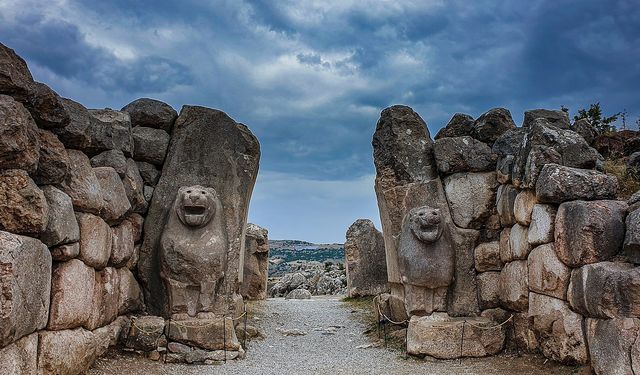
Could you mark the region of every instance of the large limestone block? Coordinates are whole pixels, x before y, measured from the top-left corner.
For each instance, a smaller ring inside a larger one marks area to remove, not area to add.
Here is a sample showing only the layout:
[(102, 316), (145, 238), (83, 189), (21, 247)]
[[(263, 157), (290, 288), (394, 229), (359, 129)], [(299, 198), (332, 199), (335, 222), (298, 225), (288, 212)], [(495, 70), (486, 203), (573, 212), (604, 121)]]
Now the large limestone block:
[(640, 372), (640, 320), (628, 318), (616, 319), (588, 319), (586, 321), (586, 332), (589, 350), (591, 365), (597, 375), (632, 375)]
[(528, 274), (527, 261), (521, 260), (517, 260), (506, 264), (500, 273), (499, 292), (501, 305), (505, 308), (517, 311), (526, 311), (528, 307), (529, 301)]
[(444, 187), (451, 211), (453, 220), (457, 226), (464, 228), (469, 228), (478, 229), (484, 226), (488, 218), (495, 214), (496, 191), (499, 185), (497, 181), (495, 172), (487, 172), (483, 173), (457, 173), (447, 177), (444, 180)]
[(547, 243), (553, 242), (554, 238), (555, 221), (556, 217), (557, 209), (554, 205), (540, 204), (535, 204), (532, 211), (531, 220), (527, 237), (528, 241), (531, 246), (535, 246)]
[(75, 328), (87, 325), (92, 313), (93, 300), (96, 283), (95, 271), (76, 258), (67, 262), (58, 263), (54, 266), (51, 284), (51, 311), (47, 328), (51, 330), (57, 330)]
[(75, 375), (83, 373), (88, 370), (97, 357), (97, 343), (93, 333), (82, 328), (78, 328), (73, 330), (51, 331), (42, 331), (39, 333), (38, 354), (38, 375)]
[(32, 175), (34, 180), (38, 185), (55, 184), (59, 184), (63, 182), (69, 172), (70, 166), (70, 161), (66, 150), (55, 134), (45, 130), (38, 129), (38, 137), (40, 145), (40, 154), (37, 171)]
[(127, 113), (130, 115), (132, 126), (136, 127), (138, 126), (155, 128), (163, 130), (170, 133), (174, 122), (178, 116), (177, 112), (169, 105), (157, 100), (146, 98), (140, 98), (128, 104), (120, 110)]
[(615, 176), (605, 174), (599, 171), (567, 167), (556, 164), (547, 164), (542, 169), (535, 190), (539, 201), (545, 203), (560, 203), (572, 200), (587, 200), (610, 199), (615, 198), (618, 190), (618, 182)]
[(12, 344), (0, 349), (0, 374), (7, 375), (22, 375), (37, 374), (38, 333), (33, 333), (33, 334), (26, 336)]
[(571, 270), (558, 259), (554, 247), (553, 243), (539, 246), (530, 253), (528, 260), (528, 281), (530, 290), (542, 294), (565, 300), (567, 299), (567, 291), (571, 275)]
[(112, 247), (109, 262), (109, 264), (115, 267), (123, 267), (129, 260), (134, 252), (136, 237), (139, 237), (140, 233), (140, 229), (132, 218), (127, 218), (119, 225), (111, 228), (112, 230)]
[(132, 129), (134, 144), (134, 160), (148, 162), (155, 165), (162, 165), (165, 159), (169, 145), (170, 137), (168, 133), (164, 130), (145, 127), (136, 127)]
[(0, 95), (0, 169), (23, 169), (31, 172), (35, 172), (38, 166), (38, 162), (40, 155), (40, 144), (36, 125), (28, 111), (21, 104), (10, 97), (5, 95)]
[(625, 237), (623, 245), (624, 254), (629, 258), (629, 260), (635, 263), (640, 263), (640, 208), (630, 212), (626, 219), (626, 230)]
[(491, 149), (488, 145), (469, 136), (462, 137), (443, 138), (435, 141), (433, 149), (437, 165), (439, 171), (445, 174), (450, 174), (460, 172), (482, 172), (495, 170), (497, 155), (493, 154)]
[(48, 215), (49, 209), (47, 201), (43, 193), (31, 179), (24, 170), (5, 170), (0, 172), (0, 230), (5, 230), (14, 233), (29, 235), (37, 235), (46, 229), (48, 221)]
[(498, 187), (497, 194), (496, 208), (499, 216), (501, 227), (513, 226), (516, 222), (516, 218), (514, 212), (514, 207), (516, 199), (518, 195), (518, 191), (511, 185), (501, 185)]
[(136, 162), (132, 159), (127, 159), (125, 174), (122, 179), (123, 184), (126, 192), (126, 196), (130, 203), (132, 212), (144, 214), (149, 206), (144, 195), (144, 182), (141, 176)]
[(133, 142), (130, 117), (126, 112), (115, 111), (110, 109), (91, 109), (89, 112), (91, 116), (99, 120), (102, 128), (104, 129), (102, 136), (97, 139), (100, 144), (100, 148), (118, 150), (122, 151), (127, 156), (132, 156), (133, 150)]
[(524, 115), (524, 119), (522, 127), (527, 128), (533, 125), (534, 121), (537, 119), (543, 119), (547, 121), (549, 125), (562, 129), (569, 129), (571, 128), (569, 117), (567, 112), (560, 110), (536, 109), (533, 110), (525, 111)]
[(499, 242), (495, 241), (493, 242), (483, 243), (479, 245), (475, 248), (474, 254), (475, 260), (475, 267), (478, 272), (495, 271), (501, 271), (503, 264), (500, 257), (500, 246)]
[(112, 322), (105, 326), (92, 331), (95, 340), (96, 350), (96, 357), (101, 357), (106, 353), (110, 346), (114, 346), (118, 344), (123, 331), (130, 327), (130, 319), (125, 316), (120, 316)]
[(640, 268), (635, 267), (631, 264), (625, 263), (600, 262), (581, 267), (572, 271), (567, 297), (573, 309), (583, 315), (590, 317), (604, 318), (627, 317), (640, 317)]
[[(200, 107), (184, 106), (174, 125), (172, 141), (165, 161), (161, 178), (156, 187), (145, 223), (144, 240), (140, 253), (138, 269), (143, 285), (147, 307), (152, 314), (168, 314), (167, 290), (160, 276), (160, 261), (161, 235), (171, 236), (166, 234), (169, 228), (176, 230), (176, 238), (190, 238), (204, 230), (211, 239), (217, 233), (216, 241), (227, 242), (225, 249), (224, 275), (212, 306), (220, 313), (227, 313), (234, 309), (233, 294), (242, 278), (245, 230), (249, 202), (257, 174), (260, 151), (259, 143), (247, 127), (237, 123), (221, 111)], [(212, 219), (205, 229), (179, 224), (174, 206), (180, 188), (196, 185), (215, 190), (220, 202), (218, 210), (221, 217)], [(212, 270), (207, 270), (201, 265), (196, 268), (217, 281), (221, 274), (214, 275)], [(190, 275), (179, 276), (193, 279), (200, 276), (195, 272)], [(170, 219), (176, 224), (166, 225)], [(180, 268), (180, 262), (174, 264)]]
[[(507, 131), (500, 136), (492, 146), (492, 151), (498, 155), (503, 159), (506, 159), (509, 155), (512, 163), (515, 158), (515, 155), (517, 155), (522, 145), (526, 129), (520, 128), (516, 128)], [(508, 178), (511, 179), (510, 172)]]
[(531, 250), (531, 246), (528, 241), (528, 227), (523, 226), (519, 224), (515, 224), (511, 229), (509, 236), (509, 245), (510, 253), (509, 260), (526, 260)]
[(92, 330), (105, 326), (115, 320), (118, 315), (120, 294), (120, 285), (119, 274), (115, 268), (107, 267), (95, 273), (95, 283), (94, 292), (92, 300), (91, 315), (86, 323), (85, 328)]
[(178, 321), (172, 320), (167, 323), (167, 334), (169, 340), (208, 350), (239, 350), (240, 344), (235, 334), (234, 324), (232, 319), (228, 317), (224, 318), (221, 316), (208, 319), (191, 319)]
[(127, 267), (117, 269), (119, 284), (119, 297), (117, 305), (118, 307), (118, 315), (122, 315), (141, 310), (144, 306), (144, 303), (141, 289), (132, 272)]
[(500, 272), (485, 272), (477, 274), (478, 284), (478, 292), (480, 308), (484, 310), (498, 307), (500, 303)]
[(80, 228), (80, 246), (79, 259), (88, 265), (97, 269), (103, 269), (107, 264), (111, 255), (112, 241), (112, 231), (108, 224), (98, 216), (84, 213), (76, 213), (76, 217)]
[(543, 354), (548, 358), (567, 364), (585, 364), (588, 360), (587, 345), (583, 328), (583, 317), (570, 309), (567, 303), (559, 299), (531, 292), (529, 304), (529, 318)]
[(345, 250), (347, 282), (347, 294), (352, 297), (370, 295), (377, 295), (388, 291), (386, 263), (384, 244), (384, 238), (381, 232), (378, 231), (370, 220), (360, 219), (353, 223), (347, 231), (346, 235)]
[(473, 133), (473, 125), (475, 120), (470, 116), (466, 114), (460, 113), (455, 113), (445, 127), (441, 128), (435, 136), (434, 139), (436, 140), (447, 137), (454, 137), (471, 136)]
[(75, 241), (75, 243), (63, 245), (60, 245), (50, 249), (53, 260), (59, 262), (64, 262), (77, 257), (79, 255), (80, 247), (79, 243)]
[(534, 192), (530, 190), (523, 190), (516, 196), (514, 204), (514, 212), (516, 220), (518, 223), (524, 226), (528, 226), (531, 222), (531, 218), (534, 205), (537, 203), (537, 198)]
[(36, 239), (17, 235), (1, 231), (0, 232), (0, 348), (20, 338), (46, 326), (49, 312), (49, 297), (51, 289), (51, 256), (46, 246)]
[[(245, 241), (245, 252), (243, 278), (241, 289), (241, 294), (244, 298), (258, 300), (266, 298), (266, 294), (268, 273), (268, 256), (269, 252), (268, 235), (268, 230), (257, 225), (249, 223), (247, 225)], [(381, 257), (384, 261), (384, 250)]]
[(142, 316), (137, 318), (134, 317), (129, 331), (126, 337), (125, 344), (127, 348), (149, 352), (157, 349), (160, 338), (165, 333), (165, 321), (162, 317), (152, 316)]
[(101, 153), (91, 158), (90, 161), (92, 167), (111, 167), (117, 172), (120, 177), (124, 177), (127, 167), (127, 159), (124, 154), (121, 150), (109, 150)]
[[(440, 359), (453, 359), (463, 357), (482, 357), (496, 354), (502, 350), (505, 338), (504, 326), (488, 329), (484, 328), (496, 326), (496, 323), (487, 318), (450, 318), (445, 314), (435, 314), (431, 316), (422, 317), (412, 316), (407, 331), (407, 353), (414, 355), (426, 355)], [(464, 325), (464, 339), (461, 344), (463, 325)], [(462, 324), (466, 320), (468, 324)]]
[(124, 216), (131, 208), (124, 186), (116, 171), (110, 167), (98, 167), (94, 169), (104, 203), (100, 215), (107, 223), (114, 225), (120, 222)]
[(76, 242), (80, 239), (80, 234), (79, 227), (73, 209), (73, 204), (71, 199), (68, 195), (52, 186), (44, 186), (42, 190), (46, 198), (49, 208), (47, 225), (45, 231), (40, 235), (40, 239), (49, 247)]
[(508, 131), (516, 128), (510, 113), (507, 109), (501, 108), (494, 108), (481, 115), (475, 122), (473, 126), (473, 137), (481, 141), (490, 145), (493, 145), (496, 140), (503, 134)]
[(566, 202), (560, 205), (555, 222), (555, 246), (559, 259), (570, 267), (579, 267), (583, 265), (607, 260), (617, 254), (623, 242), (625, 229), (624, 222), (627, 206), (626, 202), (602, 200), (604, 201), (578, 201)]
[(76, 150), (67, 150), (70, 162), (70, 170), (64, 182), (60, 186), (63, 191), (71, 197), (75, 210), (88, 213), (99, 214), (103, 207), (104, 203), (102, 195), (102, 191), (94, 170), (91, 166), (89, 158), (83, 152)]

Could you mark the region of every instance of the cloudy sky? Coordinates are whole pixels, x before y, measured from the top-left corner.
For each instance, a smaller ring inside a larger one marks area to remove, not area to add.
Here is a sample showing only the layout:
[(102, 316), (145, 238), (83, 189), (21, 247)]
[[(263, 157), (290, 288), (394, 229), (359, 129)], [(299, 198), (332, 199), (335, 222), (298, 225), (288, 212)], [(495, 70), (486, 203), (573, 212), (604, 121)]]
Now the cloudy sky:
[(606, 114), (626, 110), (632, 123), (640, 114), (640, 8), (636, 0), (422, 1), (380, 0), (182, 1), (154, 0), (73, 1), (63, 0), (0, 0), (0, 40), (26, 59), (36, 80), (45, 82), (61, 94), (94, 108), (109, 107), (118, 109), (139, 96), (164, 100), (178, 109), (185, 103), (219, 108), (250, 127), (262, 144), (261, 168), (251, 207), (250, 220), (269, 228), (271, 238), (293, 238), (321, 242), (343, 242), (346, 229), (356, 218), (370, 218), (379, 223), (374, 193), (371, 139), (381, 109), (393, 104), (411, 105), (427, 122), (432, 135), (457, 111), (477, 116), (493, 107), (507, 107), (518, 124), (525, 109), (569, 107), (573, 112), (599, 100)]

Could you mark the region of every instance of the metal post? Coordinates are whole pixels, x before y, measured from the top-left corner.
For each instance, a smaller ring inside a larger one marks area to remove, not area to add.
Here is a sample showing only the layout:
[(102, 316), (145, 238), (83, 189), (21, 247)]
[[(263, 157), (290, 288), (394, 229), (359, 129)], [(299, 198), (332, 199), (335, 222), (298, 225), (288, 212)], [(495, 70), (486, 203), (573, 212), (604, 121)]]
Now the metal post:
[(408, 326), (405, 331), (405, 359), (408, 359)]

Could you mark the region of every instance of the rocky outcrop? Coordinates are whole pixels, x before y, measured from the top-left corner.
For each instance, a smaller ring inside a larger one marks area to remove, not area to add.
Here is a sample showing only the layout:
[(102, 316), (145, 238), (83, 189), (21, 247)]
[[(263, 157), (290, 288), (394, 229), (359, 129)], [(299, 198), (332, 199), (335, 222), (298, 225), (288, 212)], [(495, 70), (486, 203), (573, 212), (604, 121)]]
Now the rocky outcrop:
[(240, 290), (243, 297), (248, 299), (259, 300), (266, 298), (268, 273), (268, 257), (269, 253), (268, 234), (268, 230), (257, 225), (249, 223), (247, 225), (245, 241), (245, 248), (242, 284)]
[(352, 297), (371, 295), (377, 295), (388, 291), (386, 261), (385, 255), (384, 240), (382, 233), (378, 231), (371, 220), (359, 219), (350, 226), (346, 233), (345, 252), (345, 260), (347, 283), (347, 294)]

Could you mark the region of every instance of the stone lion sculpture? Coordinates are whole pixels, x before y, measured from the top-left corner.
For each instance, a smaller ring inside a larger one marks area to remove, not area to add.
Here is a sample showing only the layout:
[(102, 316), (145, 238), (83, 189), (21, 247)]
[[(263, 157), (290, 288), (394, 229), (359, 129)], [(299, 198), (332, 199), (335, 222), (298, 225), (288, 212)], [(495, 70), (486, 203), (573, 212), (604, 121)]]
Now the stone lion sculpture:
[(227, 260), (227, 250), (229, 246), (224, 228), (222, 204), (217, 192), (212, 188), (195, 185), (196, 186), (181, 187), (178, 191), (160, 240), (161, 277), (168, 291), (169, 311), (173, 319), (180, 320), (195, 316), (204, 317), (213, 310), (216, 295), (224, 279)]
[(426, 315), (445, 308), (447, 287), (453, 282), (454, 274), (454, 251), (444, 232), (444, 223), (439, 209), (426, 206), (422, 206), (413, 209), (404, 217), (398, 246), (399, 268), (405, 291), (405, 302), (408, 315)]

